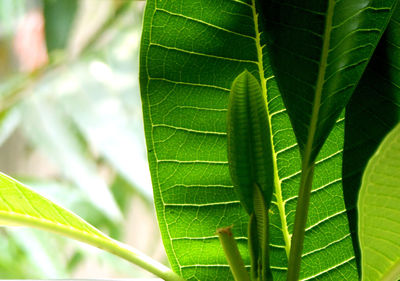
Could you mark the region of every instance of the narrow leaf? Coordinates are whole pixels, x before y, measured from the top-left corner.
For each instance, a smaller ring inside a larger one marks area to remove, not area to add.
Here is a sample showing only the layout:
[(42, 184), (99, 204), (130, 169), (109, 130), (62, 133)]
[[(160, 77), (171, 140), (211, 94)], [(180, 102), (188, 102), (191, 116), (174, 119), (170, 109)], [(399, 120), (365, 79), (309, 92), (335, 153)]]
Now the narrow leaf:
[(0, 225), (7, 226), (29, 226), (63, 235), (107, 251), (123, 258), (146, 269), (162, 278), (166, 280), (181, 280), (167, 268), (134, 249), (110, 238), (95, 228), (73, 213), (57, 205), (28, 188), (19, 182), (9, 177), (4, 174), (0, 173)]
[(372, 158), (371, 158), (363, 175), (358, 204), (359, 216), (359, 237), (361, 250), (362, 270), (362, 280), (381, 281), (397, 281), (400, 277), (400, 180), (400, 123), (387, 135)]
[(264, 202), (263, 207), (269, 208), (273, 191), (274, 183), (273, 163), (272, 161), (270, 128), (269, 128), (265, 97), (263, 95), (257, 79), (246, 70), (234, 80), (229, 99), (227, 123), (228, 122), (227, 136), (228, 140), (228, 158), (231, 177), (235, 188), (243, 205), (250, 215), (255, 211), (255, 207), (253, 203), (255, 184), (261, 191)]

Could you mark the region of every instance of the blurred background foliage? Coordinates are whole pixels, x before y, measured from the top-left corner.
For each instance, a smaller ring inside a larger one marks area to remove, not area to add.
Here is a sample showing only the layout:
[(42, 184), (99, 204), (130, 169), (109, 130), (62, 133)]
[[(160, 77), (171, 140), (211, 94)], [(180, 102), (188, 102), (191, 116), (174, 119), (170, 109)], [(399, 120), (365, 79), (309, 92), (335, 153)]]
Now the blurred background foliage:
[[(166, 262), (157, 227), (152, 202), (152, 192), (146, 157), (138, 82), (138, 51), (144, 2), (128, 0), (0, 0), (0, 170), (20, 180), (42, 194), (73, 211), (112, 237), (130, 244), (162, 262)], [(111, 278), (147, 276), (144, 272), (126, 262), (88, 246), (45, 232), (22, 228), (0, 228), (0, 279), (17, 278)]]

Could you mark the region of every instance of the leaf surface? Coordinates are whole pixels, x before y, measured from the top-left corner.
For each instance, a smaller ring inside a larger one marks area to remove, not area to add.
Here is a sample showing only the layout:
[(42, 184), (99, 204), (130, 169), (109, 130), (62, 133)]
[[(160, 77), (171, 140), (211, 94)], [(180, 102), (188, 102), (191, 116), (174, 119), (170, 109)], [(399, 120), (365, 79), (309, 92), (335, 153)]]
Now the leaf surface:
[(359, 216), (359, 236), (362, 259), (362, 280), (387, 281), (397, 281), (400, 277), (400, 210), (399, 206), (400, 198), (400, 123), (387, 135), (372, 158), (370, 160), (363, 175), (358, 204)]
[(314, 160), (338, 118), (351, 96), (389, 20), (397, 1), (358, 1), (346, 0), (338, 1), (334, 0), (324, 1), (287, 1), (269, 1), (265, 4), (266, 25), (271, 44), (266, 45), (271, 49), (271, 61), (283, 99), (287, 108), (303, 157)]
[(1, 225), (24, 225), (35, 226), (39, 228), (48, 228), (56, 232), (64, 231), (72, 236), (78, 236), (87, 237), (94, 240), (106, 240), (110, 239), (77, 216), (46, 199), (17, 181), (1, 173), (0, 176), (0, 217)]
[(400, 120), (400, 77), (399, 73), (400, 65), (399, 61), (400, 55), (400, 37), (397, 35), (400, 34), (400, 6), (396, 7), (388, 26), (349, 103), (346, 109), (345, 132), (345, 143), (343, 157), (343, 185), (345, 202), (348, 212), (349, 222), (358, 261), (360, 256), (359, 248), (356, 206), (362, 175), (369, 160), (387, 133), (391, 131)]
[[(270, 134), (266, 105), (266, 101), (256, 78), (247, 71), (243, 71), (233, 82), (229, 100), (228, 110), (227, 125), (228, 158), (230, 173), (232, 181), (242, 205), (250, 215), (255, 212), (257, 218), (257, 213), (265, 213), (265, 207), (269, 210), (274, 184), (272, 157), (269, 140), (271, 139)], [(256, 206), (256, 201), (260, 202), (264, 210), (257, 212), (256, 210), (261, 208)], [(259, 189), (261, 193), (255, 191)]]
[[(271, 221), (270, 238), (271, 266), (275, 280), (285, 280), (287, 265), (287, 254), (289, 249), (300, 177), (300, 155), (294, 134), (272, 73), (265, 44), (255, 1), (203, 1), (192, 3), (185, 1), (147, 1), (142, 41), (140, 79), (148, 153), (158, 219), (165, 247), (174, 270), (190, 280), (233, 280), (215, 232), (217, 228), (234, 225), (233, 231), (246, 264), (250, 264), (247, 249), (247, 225), (249, 217), (241, 206), (230, 179), (227, 158), (226, 119), (229, 94), (233, 80), (246, 69), (258, 79), (268, 102), (275, 184), (270, 217)], [(344, 123), (342, 117), (337, 122), (317, 160), (303, 255), (301, 280), (357, 280), (358, 276), (343, 198), (341, 180), (341, 169)]]
[(63, 235), (104, 250), (123, 258), (146, 269), (151, 269), (167, 280), (177, 280), (168, 278), (172, 277), (169, 269), (153, 261), (146, 256), (132, 248), (117, 241), (112, 239), (89, 224), (78, 216), (54, 203), (25, 186), (21, 183), (0, 172), (0, 226), (29, 226)]

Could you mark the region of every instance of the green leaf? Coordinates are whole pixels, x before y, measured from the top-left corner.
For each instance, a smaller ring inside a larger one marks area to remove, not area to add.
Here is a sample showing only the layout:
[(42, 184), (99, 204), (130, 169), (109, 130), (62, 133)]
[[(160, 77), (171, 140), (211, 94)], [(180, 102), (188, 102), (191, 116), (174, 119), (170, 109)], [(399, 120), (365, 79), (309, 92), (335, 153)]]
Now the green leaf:
[(34, 191), (38, 192), (54, 203), (59, 204), (71, 211), (79, 214), (81, 218), (105, 232), (110, 234), (113, 237), (118, 238), (121, 236), (116, 234), (120, 232), (122, 223), (120, 221), (112, 220), (94, 205), (88, 194), (67, 182), (52, 180), (46, 180), (28, 177), (19, 177), (16, 179), (22, 182)]
[[(286, 279), (287, 259), (294, 219), (301, 169), (299, 152), (293, 131), (270, 67), (265, 40), (261, 35), (262, 26), (258, 24), (257, 9), (254, 1), (206, 1), (192, 5), (186, 1), (164, 1), (148, 0), (146, 8), (142, 41), (140, 79), (148, 154), (153, 184), (156, 209), (165, 247), (173, 269), (188, 279), (197, 280), (232, 280), (225, 257), (215, 232), (217, 228), (232, 225), (245, 264), (250, 264), (247, 248), (247, 233), (248, 217), (233, 189), (230, 178), (227, 157), (226, 119), (229, 93), (234, 79), (246, 69), (256, 77), (268, 102), (268, 113), (272, 137), (271, 141), (275, 182), (270, 217), (270, 237), (271, 269), (275, 280)], [(343, 143), (344, 119), (339, 119), (317, 159), (303, 254), (301, 279), (344, 280), (357, 280), (358, 276), (343, 196), (341, 181), (341, 168)]]
[(359, 236), (362, 259), (362, 280), (384, 281), (397, 281), (400, 277), (400, 209), (399, 205), (400, 197), (400, 123), (387, 135), (372, 158), (370, 160), (363, 175), (358, 204), (359, 216)]
[(302, 175), (299, 191), (299, 201), (296, 211), (296, 215), (290, 255), (288, 280), (297, 280), (300, 270), (300, 261), (308, 212), (315, 160), (334, 125), (350, 98), (389, 20), (397, 1), (373, 2), (356, 3), (350, 0), (338, 1), (334, 0), (322, 1), (287, 1), (274, 1), (264, 2), (265, 22), (269, 39), (267, 46), (270, 50), (271, 63), (298, 142), (302, 159)]
[[(254, 239), (254, 234), (251, 233), (252, 228), (251, 224), (255, 222), (257, 230), (257, 236), (259, 248), (259, 254), (260, 258), (258, 262), (258, 270), (259, 280), (262, 281), (272, 280), (272, 276), (270, 267), (269, 240), (269, 208), (266, 204), (271, 202), (266, 202), (261, 190), (256, 183), (254, 186), (254, 194), (253, 196), (255, 221), (250, 218), (249, 227), (249, 234), (248, 232), (249, 240), (249, 251), (253, 248), (254, 242), (250, 240)], [(253, 255), (251, 251), (249, 255)], [(253, 263), (253, 259), (251, 262)]]
[(242, 204), (250, 215), (255, 211), (256, 207), (253, 203), (257, 193), (255, 190), (259, 188), (262, 194), (258, 196), (262, 201), (262, 206), (268, 209), (271, 201), (273, 191), (274, 181), (273, 165), (270, 144), (271, 138), (265, 99), (258, 82), (256, 78), (246, 70), (235, 79), (233, 83), (229, 99), (227, 123), (228, 159), (231, 178), (234, 186)]
[(399, 89), (400, 81), (399, 71), (400, 45), (400, 27), (398, 22), (400, 21), (400, 6), (396, 7), (388, 26), (349, 103), (346, 109), (345, 132), (345, 144), (343, 158), (343, 189), (346, 206), (348, 213), (350, 228), (352, 233), (353, 243), (356, 249), (357, 258), (359, 264), (359, 248), (356, 206), (362, 175), (369, 160), (387, 133), (391, 131), (400, 120), (400, 93)]
[(110, 238), (95, 228), (73, 213), (57, 205), (13, 179), (0, 172), (0, 225), (7, 226), (29, 226), (63, 235), (107, 251), (125, 259), (146, 269), (160, 277), (166, 280), (177, 281), (181, 279), (176, 276), (167, 268), (132, 248)]
[(332, 128), (351, 96), (389, 20), (397, 0), (381, 1), (355, 1), (351, 0), (307, 1), (296, 1), (269, 1), (265, 8), (266, 18), (266, 25), (270, 39), (271, 61), (282, 96), (286, 106), (298, 141), (302, 156), (314, 160)]
[(45, 0), (44, 2), (43, 9), (45, 21), (45, 31), (46, 43), (48, 52), (59, 49), (63, 49), (66, 48), (68, 43), (75, 17), (77, 9), (78, 4), (78, 0)]

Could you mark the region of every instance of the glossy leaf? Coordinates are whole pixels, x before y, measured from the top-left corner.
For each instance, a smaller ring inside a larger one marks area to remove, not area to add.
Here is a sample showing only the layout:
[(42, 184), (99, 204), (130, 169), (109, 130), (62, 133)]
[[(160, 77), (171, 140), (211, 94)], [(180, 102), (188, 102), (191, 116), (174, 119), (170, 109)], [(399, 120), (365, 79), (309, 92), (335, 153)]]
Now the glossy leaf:
[(265, 5), (266, 25), (270, 39), (271, 60), (279, 87), (295, 132), (303, 158), (310, 158), (310, 162), (314, 160), (335, 123), (351, 96), (389, 20), (397, 1), (356, 1), (348, 0), (338, 1), (334, 0), (324, 1), (270, 1)]
[(0, 225), (5, 226), (29, 226), (63, 235), (99, 248), (107, 251), (123, 258), (148, 270), (167, 280), (171, 280), (178, 281), (179, 279), (170, 272), (169, 269), (158, 263), (153, 261), (146, 256), (132, 248), (110, 238), (95, 228), (73, 213), (59, 206), (23, 185), (23, 184), (11, 178), (4, 174), (0, 173)]
[(369, 64), (346, 109), (345, 132), (345, 144), (343, 158), (343, 182), (344, 196), (353, 238), (353, 245), (355, 246), (358, 260), (360, 255), (359, 250), (356, 204), (358, 196), (358, 192), (361, 185), (361, 178), (368, 161), (386, 135), (400, 120), (400, 91), (398, 85), (400, 85), (400, 50), (398, 46), (400, 46), (400, 27), (398, 23), (400, 20), (400, 6), (397, 6), (393, 14), (390, 22)]
[(228, 109), (228, 126), (227, 130), (228, 152), (228, 157), (230, 173), (233, 184), (242, 204), (250, 215), (254, 213), (256, 208), (253, 204), (256, 192), (254, 188), (259, 188), (262, 193), (259, 197), (264, 197), (260, 200), (264, 200), (262, 206), (269, 208), (272, 197), (274, 183), (273, 170), (273, 166), (270, 141), (271, 139), (266, 106), (266, 101), (256, 78), (246, 70), (242, 73), (234, 80), (230, 94)]
[[(215, 232), (217, 228), (233, 225), (239, 248), (246, 264), (250, 264), (247, 248), (247, 234), (248, 216), (241, 206), (230, 179), (227, 157), (226, 121), (229, 93), (234, 79), (246, 69), (256, 77), (268, 102), (268, 119), (272, 133), (272, 151), (275, 183), (270, 215), (270, 240), (271, 268), (275, 280), (284, 280), (286, 276), (287, 258), (294, 219), (301, 168), (296, 140), (270, 67), (265, 40), (261, 35), (264, 30), (258, 22), (256, 3), (252, 1), (204, 1), (195, 4), (188, 1), (161, 1), (151, 0), (147, 1), (141, 50), (141, 69), (140, 77), (147, 145), (157, 213), (165, 247), (171, 264), (175, 271), (192, 280), (232, 280), (226, 260)], [(344, 122), (343, 118), (339, 119), (317, 159), (303, 254), (301, 279), (342, 280), (357, 280), (358, 276), (342, 193), (341, 170)]]
[(397, 281), (400, 277), (400, 204), (400, 123), (387, 135), (372, 158), (370, 160), (363, 175), (358, 204), (359, 216), (359, 235), (361, 251), (362, 271), (362, 280), (384, 281)]

